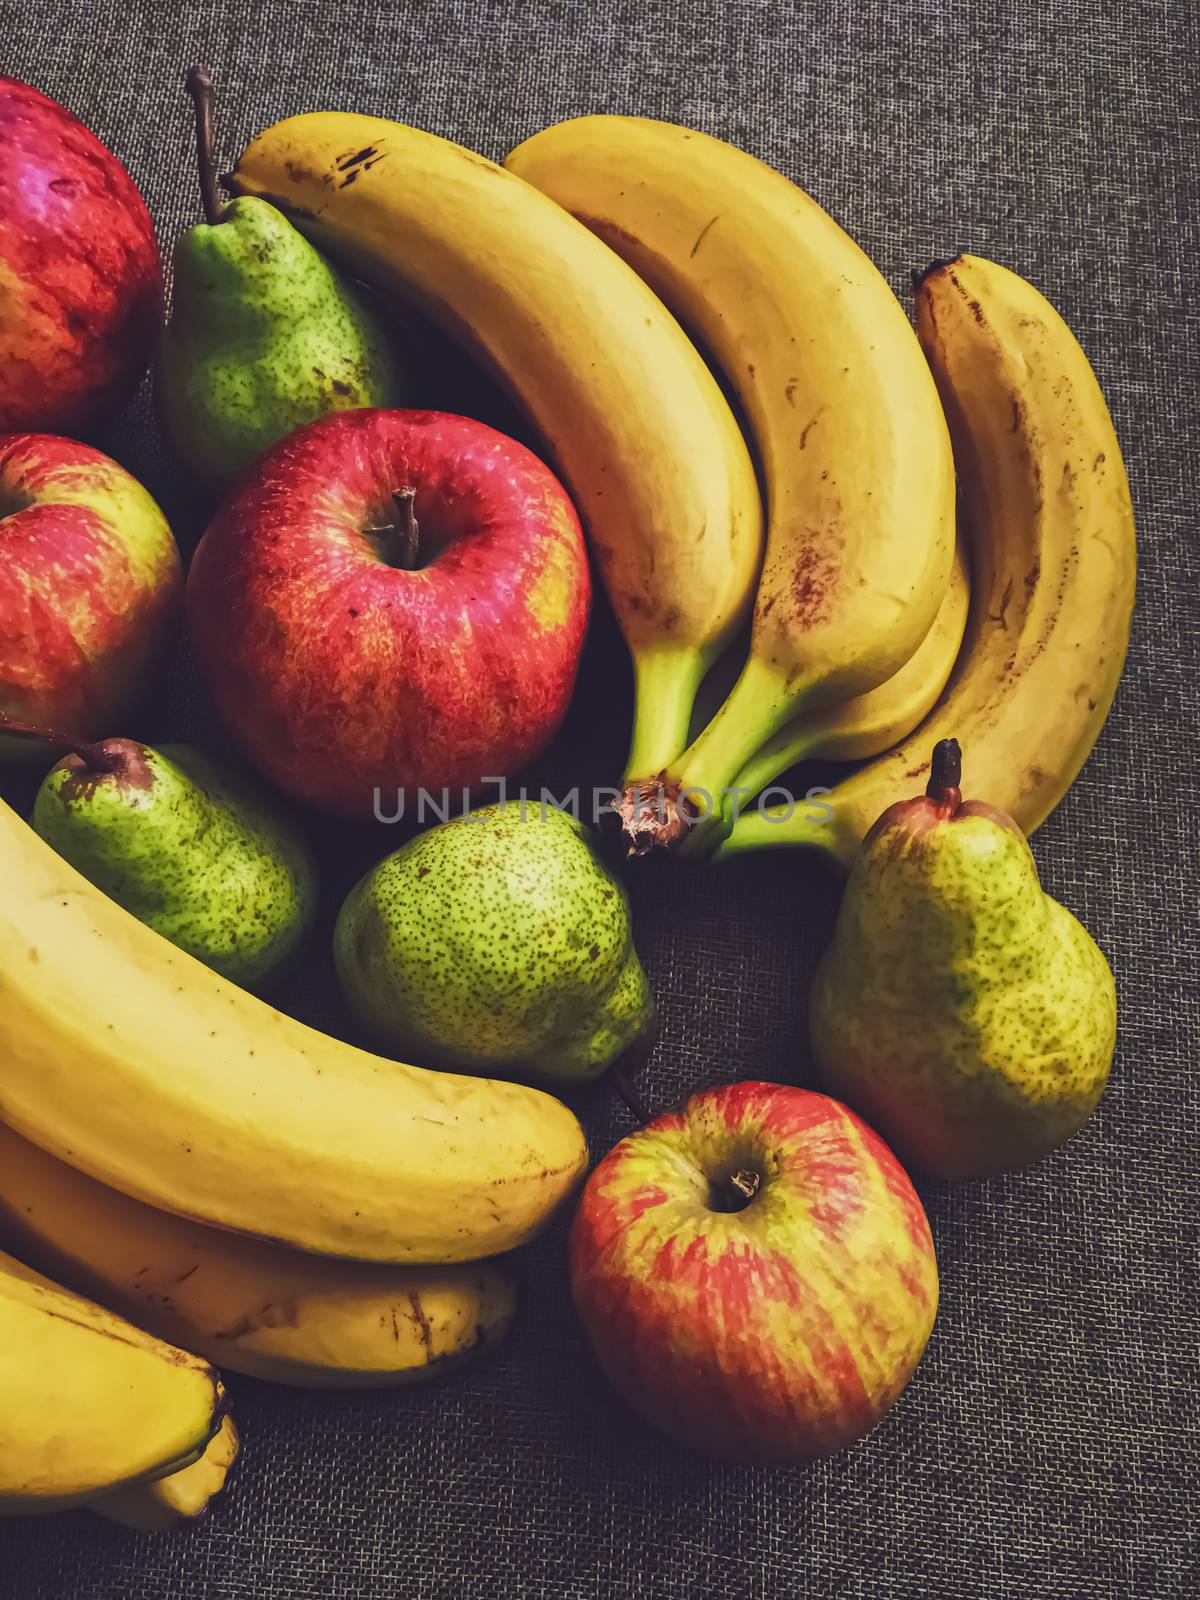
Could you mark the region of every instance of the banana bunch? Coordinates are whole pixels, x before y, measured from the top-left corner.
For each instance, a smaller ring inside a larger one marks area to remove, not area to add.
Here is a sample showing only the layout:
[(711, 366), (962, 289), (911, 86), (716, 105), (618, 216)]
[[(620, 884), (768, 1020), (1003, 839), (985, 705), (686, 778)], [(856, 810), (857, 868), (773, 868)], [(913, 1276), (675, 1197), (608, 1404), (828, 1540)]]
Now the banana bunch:
[(964, 646), (945, 692), (911, 737), (836, 785), (818, 809), (777, 807), (742, 815), (718, 853), (723, 857), (771, 845), (812, 845), (848, 866), (868, 829), (887, 806), (910, 793), (938, 740), (957, 736), (967, 753), (967, 784), (1013, 816), (1027, 834), (1035, 829), (1060, 801), (1098, 737), (1121, 675), (1130, 627), (1137, 565), (1133, 513), (1121, 454), (1102, 393), (1086, 357), (1062, 319), (1033, 287), (1002, 267), (969, 255), (932, 266), (916, 286), (918, 332), (949, 418), (972, 545), (973, 599)]
[(594, 115), (561, 123), (534, 136), (508, 155), (506, 167), (559, 202), (622, 255), (712, 352), (740, 401), (761, 456), (769, 514), (766, 554), (755, 603), (750, 651), (740, 677), (715, 717), (686, 750), (673, 750), (664, 766), (636, 770), (621, 813), (634, 851), (677, 844), (695, 815), (706, 816), (690, 846), (712, 835), (739, 775), (766, 742), (797, 717), (871, 692), (904, 668), (932, 628), (950, 581), (955, 529), (954, 474), (949, 437), (935, 386), (903, 309), (871, 261), (820, 206), (779, 173), (720, 140), (659, 121)]
[[(875, 816), (909, 790), (937, 739), (957, 735), (970, 753), (969, 782), (1032, 831), (1061, 798), (1096, 740), (1120, 675), (1131, 620), (1135, 564), (1133, 517), (1120, 453), (1096, 378), (1068, 328), (1035, 289), (1004, 269), (969, 256), (931, 269), (917, 286), (918, 346), (895, 299), (861, 252), (808, 197), (750, 157), (701, 134), (643, 119), (586, 116), (544, 130), (510, 154), (506, 166), (557, 200), (622, 255), (714, 352), (744, 407), (764, 465), (770, 522), (748, 661), (725, 703), (691, 746), (628, 791), (622, 811), (634, 851), (680, 840), (696, 806), (708, 819), (688, 829), (681, 853), (705, 856), (725, 834), (722, 855), (771, 844), (814, 844), (848, 863)], [(875, 759), (819, 805), (735, 812), (797, 758)], [(944, 587), (954, 484), (947, 419), (971, 538), (973, 606), (961, 657), (961, 577)], [(731, 818), (721, 792), (731, 782), (738, 806)]]

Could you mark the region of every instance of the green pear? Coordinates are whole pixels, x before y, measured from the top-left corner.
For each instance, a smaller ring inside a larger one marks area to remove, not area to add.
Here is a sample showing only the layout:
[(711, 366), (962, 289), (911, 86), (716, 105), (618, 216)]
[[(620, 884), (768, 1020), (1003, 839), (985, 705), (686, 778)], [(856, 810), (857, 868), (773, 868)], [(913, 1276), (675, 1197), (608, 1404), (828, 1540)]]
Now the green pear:
[(432, 828), (385, 859), (356, 884), (341, 910), (335, 932), (335, 960), (344, 995), (355, 1014), (383, 1043), (416, 1064), (518, 1076), (569, 1085), (596, 1077), (633, 1046), (648, 1042), (654, 1023), (654, 1003), (634, 946), (625, 890), (602, 863), (584, 826), (554, 807), (512, 802), (490, 806)]
[(1104, 956), (1078, 920), (1042, 890), (1028, 843), (1010, 816), (985, 804), (960, 799), (958, 742), (949, 739), (936, 746), (927, 795), (890, 806), (868, 834), (851, 870), (832, 943), (817, 968), (808, 1009), (814, 1060), (827, 1088), (863, 1114), (908, 1165), (945, 1178), (980, 1177), (1014, 1169), (1040, 1158), (1072, 1135), (1093, 1111), (1105, 1086), (1115, 1045), (1116, 1001), (1113, 977)]
[(218, 199), (211, 153), (211, 86), (204, 70), (193, 68), (187, 81), (197, 105), (197, 140), (207, 221), (186, 232), (175, 246), (173, 311), (160, 343), (156, 372), (156, 392), (163, 426), (173, 445), (199, 479), (223, 490), (263, 451), (301, 425), (338, 410), (399, 404), (401, 387), (388, 330), (360, 294), (268, 201), (244, 196), (223, 207)]
[(257, 986), (276, 973), (294, 951), (315, 912), (316, 878), (308, 847), (296, 830), (273, 812), (257, 788), (224, 772), (204, 753), (186, 745), (166, 745), (157, 750), (126, 739), (110, 739), (94, 745), (82, 744), (48, 773), (35, 798), (32, 821), (35, 831), (91, 882), (162, 936), (245, 988)]

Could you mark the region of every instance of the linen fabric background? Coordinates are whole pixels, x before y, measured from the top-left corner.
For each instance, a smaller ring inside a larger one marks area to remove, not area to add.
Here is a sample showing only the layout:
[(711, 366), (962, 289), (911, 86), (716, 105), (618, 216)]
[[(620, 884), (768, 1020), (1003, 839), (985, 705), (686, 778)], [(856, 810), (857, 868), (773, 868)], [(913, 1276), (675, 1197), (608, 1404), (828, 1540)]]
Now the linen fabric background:
[[(0, 0), (0, 67), (68, 103), (121, 155), (148, 198), (165, 251), (199, 216), (183, 70), (196, 59), (215, 70), (219, 148), (227, 165), (251, 134), (280, 116), (316, 107), (357, 109), (410, 121), (497, 157), (548, 121), (599, 109), (674, 119), (734, 141), (791, 175), (834, 212), (906, 297), (910, 269), (966, 248), (1018, 268), (1044, 290), (1075, 328), (1106, 389), (1132, 477), (1142, 558), (1129, 668), (1102, 740), (1068, 798), (1033, 841), (1046, 888), (1083, 919), (1113, 962), (1121, 1000), (1120, 1047), (1102, 1109), (1069, 1147), (1031, 1171), (983, 1185), (923, 1185), (942, 1273), (942, 1306), (927, 1356), (892, 1416), (856, 1449), (801, 1471), (740, 1470), (684, 1455), (636, 1420), (599, 1379), (567, 1302), (561, 1226), (519, 1259), (524, 1309), (504, 1351), (438, 1386), (408, 1392), (322, 1396), (230, 1380), (245, 1449), (233, 1493), (209, 1523), (184, 1538), (143, 1538), (86, 1514), (0, 1524), (0, 1594), (7, 1600), (317, 1600), (520, 1600), (966, 1597), (1169, 1597), (1200, 1592), (1195, 1508), (1200, 1457), (1196, 1062), (1200, 1017), (1197, 989), (1198, 415), (1197, 14), (1191, 0), (982, 0), (799, 0), (799, 4), (447, 0), (399, 5), (348, 0), (229, 0), (208, 5)], [(661, 1005), (662, 1035), (641, 1087), (656, 1108), (709, 1083), (753, 1076), (807, 1083), (806, 984), (837, 907), (834, 875), (803, 855), (770, 854), (721, 870), (653, 868), (632, 875), (638, 940)], [(561, 784), (613, 781), (627, 739), (630, 680), (619, 637), (599, 612), (569, 726), (539, 774)], [(347, 1031), (329, 976), (327, 933), (341, 896), (357, 873), (399, 842), (397, 830), (316, 825), (325, 865), (326, 924), (282, 1003), (332, 1031)], [(150, 485), (189, 548), (206, 518), (157, 438), (146, 391), (99, 441)], [(179, 650), (165, 689), (122, 729), (141, 738), (214, 737)], [(495, 400), (435, 351), (417, 372), (415, 400), (504, 419)], [(576, 1097), (598, 1156), (632, 1125), (605, 1087)]]

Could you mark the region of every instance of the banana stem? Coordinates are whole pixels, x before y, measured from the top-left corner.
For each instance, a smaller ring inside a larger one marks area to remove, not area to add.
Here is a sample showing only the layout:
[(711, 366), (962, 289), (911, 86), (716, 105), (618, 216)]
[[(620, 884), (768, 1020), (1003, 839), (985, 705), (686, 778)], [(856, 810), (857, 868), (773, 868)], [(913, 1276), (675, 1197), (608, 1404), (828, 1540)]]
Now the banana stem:
[(626, 770), (626, 781), (655, 777), (667, 770), (687, 745), (691, 714), (705, 667), (701, 654), (693, 649), (671, 651), (655, 651), (635, 655), (635, 711), (633, 735)]
[(0, 712), (0, 733), (37, 740), (54, 746), (65, 747), (80, 757), (91, 770), (99, 772), (115, 772), (120, 765), (120, 759), (106, 752), (99, 746), (76, 735), (60, 731), (44, 725), (22, 722)]
[(704, 797), (705, 809), (718, 813), (725, 804), (725, 792), (762, 747), (800, 707), (799, 698), (786, 694), (779, 676), (753, 656), (748, 660), (735, 686), (708, 726), (678, 761), (674, 771), (683, 792), (694, 791)]
[(810, 799), (798, 798), (791, 807), (784, 805), (746, 811), (738, 819), (728, 837), (713, 854), (711, 860), (724, 861), (759, 849), (781, 847), (818, 849), (844, 865), (848, 865), (846, 845), (840, 837), (838, 795), (836, 789), (829, 794)]
[(805, 717), (791, 720), (762, 746), (739, 773), (732, 787), (739, 791), (739, 805), (743, 806), (770, 786), (780, 775), (810, 756), (819, 742), (819, 733), (815, 733)]
[(198, 175), (205, 218), (208, 224), (215, 225), (221, 222), (224, 208), (220, 198), (213, 149), (213, 84), (207, 68), (194, 64), (188, 71), (185, 82), (187, 92), (192, 98), (195, 115), (195, 127)]

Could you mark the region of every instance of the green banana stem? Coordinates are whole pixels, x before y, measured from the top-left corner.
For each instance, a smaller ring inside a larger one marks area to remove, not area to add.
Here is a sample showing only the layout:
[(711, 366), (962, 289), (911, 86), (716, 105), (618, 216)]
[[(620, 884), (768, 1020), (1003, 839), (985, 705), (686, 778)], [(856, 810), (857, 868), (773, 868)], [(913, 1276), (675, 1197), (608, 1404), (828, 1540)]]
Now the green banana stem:
[(753, 656), (747, 662), (735, 686), (708, 726), (674, 765), (673, 772), (682, 791), (697, 790), (717, 811), (725, 805), (723, 791), (733, 787), (743, 769), (755, 758), (763, 745), (802, 707), (799, 697), (787, 693), (779, 674)]
[(635, 717), (631, 746), (626, 769), (626, 781), (656, 777), (670, 767), (687, 744), (690, 721), (697, 693), (706, 668), (702, 654), (693, 648), (650, 651), (635, 655)]
[(743, 768), (730, 788), (733, 792), (721, 800), (707, 816), (696, 821), (676, 849), (679, 859), (691, 861), (710, 857), (731, 833), (743, 812), (788, 769), (820, 751), (820, 730), (813, 727), (809, 718), (802, 716), (791, 720), (764, 744)]
[(828, 793), (796, 798), (793, 803), (747, 810), (738, 819), (727, 838), (719, 846), (710, 859), (723, 861), (763, 848), (811, 848), (819, 850), (848, 869), (858, 848), (861, 835), (850, 798), (839, 793), (840, 784)]
[(739, 804), (741, 808), (771, 785), (783, 773), (811, 756), (819, 745), (821, 730), (814, 730), (808, 718), (800, 717), (791, 720), (765, 743), (742, 769), (732, 787), (739, 792)]

